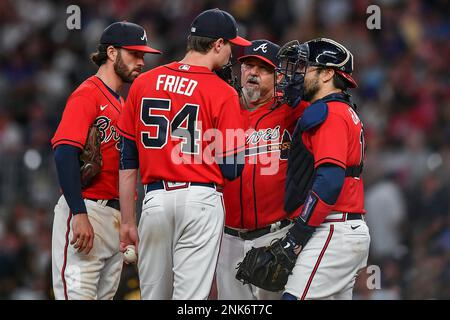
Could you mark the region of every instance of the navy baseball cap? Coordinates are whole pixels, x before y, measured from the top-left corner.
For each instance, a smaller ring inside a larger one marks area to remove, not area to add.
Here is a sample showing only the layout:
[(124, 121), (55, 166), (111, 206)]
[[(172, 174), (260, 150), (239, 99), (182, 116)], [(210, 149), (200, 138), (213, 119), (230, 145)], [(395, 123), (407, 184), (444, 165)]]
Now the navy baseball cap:
[(100, 44), (106, 44), (115, 46), (131, 50), (139, 51), (149, 53), (157, 54), (161, 54), (161, 52), (147, 45), (147, 36), (144, 28), (136, 24), (129, 22), (123, 21), (121, 22), (116, 22), (110, 25), (104, 30), (100, 40)]
[(217, 39), (222, 38), (236, 45), (245, 46), (250, 46), (251, 42), (237, 35), (238, 29), (236, 21), (232, 15), (222, 10), (217, 8), (213, 9), (207, 10), (197, 16), (192, 23), (190, 27), (190, 34), (194, 36), (209, 37), (207, 38)]
[(275, 68), (279, 66), (280, 62), (277, 54), (280, 48), (279, 46), (267, 40), (261, 39), (263, 40), (255, 40), (251, 42), (251, 46), (246, 47), (242, 56), (237, 59), (241, 62), (246, 58), (253, 57), (257, 58), (267, 63)]

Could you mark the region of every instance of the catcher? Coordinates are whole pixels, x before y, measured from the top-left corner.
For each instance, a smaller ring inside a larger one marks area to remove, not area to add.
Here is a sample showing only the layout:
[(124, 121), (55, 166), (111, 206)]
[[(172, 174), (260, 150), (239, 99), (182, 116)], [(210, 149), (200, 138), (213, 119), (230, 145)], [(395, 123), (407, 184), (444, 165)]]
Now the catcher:
[[(252, 285), (243, 285), (235, 279), (237, 263), (243, 259), (246, 251), (253, 247), (269, 245), (272, 239), (283, 237), (293, 222), (290, 220), (299, 214), (299, 210), (288, 216), (283, 208), (284, 189), (279, 187), (285, 183), (287, 167), (287, 157), (291, 141), (291, 137), (298, 119), (306, 106), (305, 103), (291, 107), (281, 97), (276, 95), (274, 90), (275, 68), (279, 66), (277, 54), (281, 47), (265, 39), (253, 40), (252, 45), (245, 48), (244, 54), (237, 59), (241, 64), (241, 112), (245, 120), (248, 135), (245, 152), (245, 166), (241, 177), (233, 181), (227, 181), (223, 192), (226, 215), (224, 234), (222, 239), (216, 275), (218, 296), (219, 300), (255, 300), (280, 299), (282, 294), (281, 288), (275, 292), (269, 287), (262, 289)], [(291, 258), (294, 263), (296, 257)]]
[(362, 173), (365, 147), (364, 143), (363, 126), (356, 112), (356, 107), (351, 101), (346, 89), (358, 86), (351, 75), (353, 68), (353, 56), (344, 46), (330, 39), (320, 38), (301, 44), (296, 41), (286, 44), (279, 53), (283, 68), (277, 70), (284, 76), (280, 86), (290, 95), (296, 91), (298, 96), (311, 104), (304, 112), (295, 129), (289, 154), (284, 208), (289, 214), (303, 205), (299, 216), (284, 237), (273, 242), (270, 246), (251, 249), (240, 265), (236, 276), (239, 280), (273, 291), (284, 289), (283, 299), (289, 300), (306, 299), (350, 299), (358, 270), (366, 266), (370, 241), (368, 228), (364, 220), (363, 187)]
[(123, 263), (122, 256), (119, 250), (119, 237), (120, 213), (118, 183), (119, 155), (119, 136), (116, 131), (116, 122), (125, 103), (118, 93), (124, 83), (132, 82), (140, 73), (144, 65), (144, 53), (161, 53), (147, 46), (146, 33), (141, 26), (126, 22), (119, 22), (111, 25), (104, 30), (96, 53), (91, 56), (92, 60), (99, 68), (97, 73), (86, 80), (69, 97), (60, 123), (52, 141), (59, 182), (63, 194), (55, 207), (52, 240), (52, 270), (54, 295), (56, 299), (113, 299), (118, 286)]

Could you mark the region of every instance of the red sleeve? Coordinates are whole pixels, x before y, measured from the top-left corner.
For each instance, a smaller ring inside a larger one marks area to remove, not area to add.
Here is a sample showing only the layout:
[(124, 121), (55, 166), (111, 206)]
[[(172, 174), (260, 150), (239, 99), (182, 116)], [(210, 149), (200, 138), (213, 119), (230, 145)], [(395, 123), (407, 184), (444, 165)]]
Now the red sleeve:
[(53, 148), (55, 148), (61, 144), (68, 144), (82, 149), (86, 141), (87, 134), (89, 129), (97, 117), (97, 106), (94, 100), (82, 95), (76, 95), (70, 97), (67, 103), (60, 122), (55, 134), (51, 142)]
[(314, 156), (315, 168), (325, 163), (330, 163), (335, 164), (345, 169), (347, 161), (348, 137), (348, 127), (344, 119), (338, 115), (330, 113), (324, 123), (315, 130), (312, 130), (311, 133), (307, 132), (306, 134), (309, 135), (310, 147)]
[(245, 139), (244, 120), (242, 115), (238, 97), (237, 95), (233, 95), (222, 104), (215, 120), (215, 127), (222, 135), (223, 139), (222, 148), (218, 149), (216, 155), (222, 157), (226, 157), (242, 151), (245, 147)]
[(136, 85), (135, 81), (130, 88), (126, 101), (125, 105), (118, 120), (117, 126), (120, 134), (126, 138), (135, 141), (135, 122), (136, 102), (135, 104), (136, 98), (136, 91), (137, 93)]

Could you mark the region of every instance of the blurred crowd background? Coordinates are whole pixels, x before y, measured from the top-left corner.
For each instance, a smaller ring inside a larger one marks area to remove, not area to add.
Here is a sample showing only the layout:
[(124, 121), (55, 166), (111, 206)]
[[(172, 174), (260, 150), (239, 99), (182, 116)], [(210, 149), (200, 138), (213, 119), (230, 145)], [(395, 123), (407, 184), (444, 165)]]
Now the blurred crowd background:
[[(115, 0), (99, 1), (0, 0), (0, 299), (51, 299), (51, 232), (54, 206), (60, 194), (51, 150), (49, 142), (57, 126), (68, 96), (82, 81), (97, 70), (88, 58), (95, 49), (101, 33), (106, 26), (117, 20), (126, 20), (144, 25), (151, 45), (163, 51), (165, 55), (147, 57), (146, 69), (182, 58), (189, 26), (193, 18), (205, 9), (217, 7), (233, 13), (240, 25), (240, 34), (251, 40), (264, 38), (282, 44), (293, 39), (304, 41), (321, 36), (334, 39), (348, 47), (355, 56), (355, 76), (360, 88), (351, 91), (365, 125), (368, 148), (365, 169), (367, 219), (372, 237), (369, 265), (376, 267), (361, 273), (354, 290), (354, 299), (450, 299), (450, 101), (449, 78), (450, 37), (449, 2), (444, 0), (420, 1), (386, 0), (382, 1), (312, 0), (201, 0)], [(138, 297), (138, 284), (134, 267), (126, 266), (116, 299), (133, 299)], [(381, 30), (370, 30), (366, 28), (367, 6), (377, 4), (381, 10)], [(77, 4), (81, 10), (81, 30), (67, 30), (67, 6)], [(368, 282), (378, 289), (369, 289)], [(378, 266), (381, 273), (375, 274)]]

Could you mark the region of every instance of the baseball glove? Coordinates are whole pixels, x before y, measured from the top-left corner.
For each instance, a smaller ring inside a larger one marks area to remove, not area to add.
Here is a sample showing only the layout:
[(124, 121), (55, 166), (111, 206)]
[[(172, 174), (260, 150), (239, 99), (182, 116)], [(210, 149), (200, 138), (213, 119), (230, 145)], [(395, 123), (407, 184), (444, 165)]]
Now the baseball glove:
[(98, 127), (94, 125), (89, 130), (85, 145), (80, 155), (81, 169), (80, 167), (81, 181), (82, 188), (89, 186), (92, 182), (95, 176), (101, 171), (102, 163), (102, 156), (100, 150), (101, 141), (100, 137), (100, 133)]
[(252, 248), (252, 249), (248, 251), (243, 261), (238, 264), (236, 278), (244, 284), (251, 284), (269, 291), (276, 292), (283, 290), (287, 282), (289, 276), (294, 268), (297, 256), (283, 247), (279, 239), (271, 243), (271, 245), (267, 247)]

